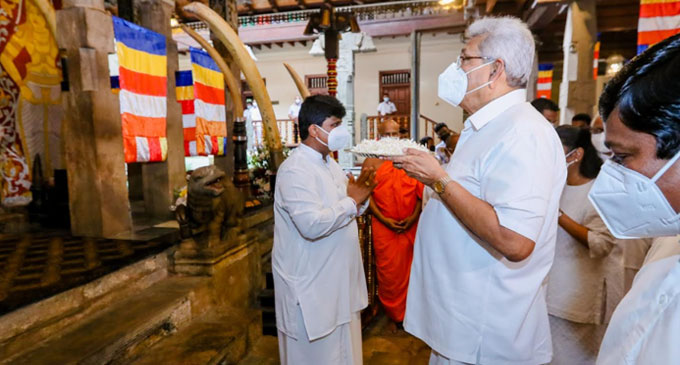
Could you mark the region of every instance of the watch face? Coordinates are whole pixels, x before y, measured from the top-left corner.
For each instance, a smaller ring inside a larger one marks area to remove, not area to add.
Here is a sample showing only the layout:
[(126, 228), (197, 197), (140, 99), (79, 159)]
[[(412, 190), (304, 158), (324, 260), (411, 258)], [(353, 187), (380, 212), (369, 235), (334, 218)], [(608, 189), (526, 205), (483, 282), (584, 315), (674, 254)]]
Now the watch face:
[(439, 194), (443, 192), (443, 187), (441, 181), (437, 181), (433, 184), (433, 188), (436, 193)]

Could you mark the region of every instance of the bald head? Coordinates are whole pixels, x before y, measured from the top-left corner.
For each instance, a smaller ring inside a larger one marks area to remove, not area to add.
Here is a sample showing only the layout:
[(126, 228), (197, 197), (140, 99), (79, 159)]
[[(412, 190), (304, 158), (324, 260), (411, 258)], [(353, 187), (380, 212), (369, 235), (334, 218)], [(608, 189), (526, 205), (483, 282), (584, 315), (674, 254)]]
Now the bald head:
[(395, 121), (390, 119), (382, 122), (378, 128), (379, 137), (381, 138), (390, 137), (395, 138), (399, 138), (400, 134), (399, 133), (400, 125)]

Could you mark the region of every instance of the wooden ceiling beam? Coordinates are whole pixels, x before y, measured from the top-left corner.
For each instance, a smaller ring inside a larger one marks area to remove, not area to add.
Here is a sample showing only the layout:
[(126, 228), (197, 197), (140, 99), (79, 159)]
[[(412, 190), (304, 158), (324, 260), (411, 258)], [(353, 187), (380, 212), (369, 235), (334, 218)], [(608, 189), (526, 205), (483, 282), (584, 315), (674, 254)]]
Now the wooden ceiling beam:
[(486, 14), (491, 14), (496, 4), (497, 0), (487, 0), (485, 11), (486, 9)]
[(272, 12), (277, 13), (275, 12), (279, 12), (279, 8), (276, 0), (268, 0), (269, 3), (271, 8)]

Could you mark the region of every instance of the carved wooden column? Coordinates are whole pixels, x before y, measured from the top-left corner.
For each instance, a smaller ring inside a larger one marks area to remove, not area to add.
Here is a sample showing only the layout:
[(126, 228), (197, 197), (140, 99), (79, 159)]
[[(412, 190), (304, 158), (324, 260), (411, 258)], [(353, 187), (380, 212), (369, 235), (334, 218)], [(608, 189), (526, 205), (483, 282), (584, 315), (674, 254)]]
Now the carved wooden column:
[(593, 79), (593, 52), (594, 46), (597, 41), (597, 33), (596, 4), (595, 0), (585, 0), (571, 3), (568, 12), (564, 40), (564, 68), (562, 82), (560, 89), (559, 105), (561, 110), (560, 117), (560, 124), (569, 124), (573, 116), (578, 113), (591, 113), (594, 107), (596, 83)]
[(66, 66), (70, 91), (64, 93), (64, 130), (65, 161), (68, 177), (69, 199), (72, 233), (76, 235), (95, 236), (111, 236), (131, 229), (131, 222), (125, 171), (121, 122), (118, 97), (111, 92), (109, 73), (108, 54), (114, 52), (112, 17), (105, 13), (103, 0), (65, 0), (61, 10), (57, 11), (57, 41), (66, 59)]
[(167, 125), (166, 129), (168, 149), (168, 156), (165, 162), (146, 163), (142, 164), (144, 199), (147, 214), (155, 218), (165, 219), (171, 216), (169, 208), (173, 201), (173, 190), (186, 185), (185, 176), (183, 129), (182, 122), (181, 105), (176, 101), (175, 80), (175, 73), (178, 69), (178, 59), (177, 44), (172, 38), (170, 19), (174, 9), (174, 2), (169, 0), (135, 0), (134, 5), (137, 10), (138, 20), (135, 22), (141, 26), (166, 36), (167, 58)]

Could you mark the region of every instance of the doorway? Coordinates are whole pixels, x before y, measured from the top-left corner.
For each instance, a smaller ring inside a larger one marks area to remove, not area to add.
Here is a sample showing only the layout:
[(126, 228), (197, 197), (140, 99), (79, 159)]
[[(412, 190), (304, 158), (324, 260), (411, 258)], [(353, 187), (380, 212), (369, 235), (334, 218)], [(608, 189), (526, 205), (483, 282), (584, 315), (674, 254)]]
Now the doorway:
[(395, 105), (397, 110), (396, 115), (405, 115), (410, 116), (411, 109), (410, 80), (410, 70), (399, 70), (379, 71), (379, 88), (378, 103), (382, 102), (382, 98), (384, 94), (388, 95), (390, 99)]

